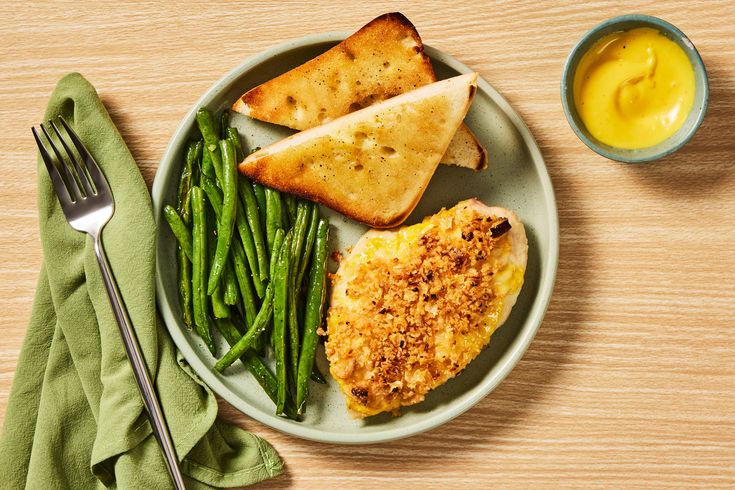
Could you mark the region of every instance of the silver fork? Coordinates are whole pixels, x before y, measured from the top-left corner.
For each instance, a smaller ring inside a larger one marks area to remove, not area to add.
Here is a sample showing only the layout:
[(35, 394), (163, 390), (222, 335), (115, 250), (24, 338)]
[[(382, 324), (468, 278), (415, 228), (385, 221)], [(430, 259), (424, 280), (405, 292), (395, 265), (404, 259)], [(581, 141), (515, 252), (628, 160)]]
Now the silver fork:
[(150, 419), (154, 434), (162, 449), (167, 466), (175, 488), (185, 489), (174, 446), (138, 342), (103, 248), (101, 238), (102, 230), (114, 214), (114, 200), (108, 183), (99, 166), (76, 134), (61, 116), (58, 119), (76, 149), (79, 157), (74, 154), (54, 120), (48, 122), (64, 151), (55, 143), (46, 127), (41, 123), (41, 129), (53, 153), (48, 150), (36, 129), (31, 129), (51, 179), (66, 219), (75, 230), (89, 234), (93, 239), (95, 252), (106, 289), (133, 372)]

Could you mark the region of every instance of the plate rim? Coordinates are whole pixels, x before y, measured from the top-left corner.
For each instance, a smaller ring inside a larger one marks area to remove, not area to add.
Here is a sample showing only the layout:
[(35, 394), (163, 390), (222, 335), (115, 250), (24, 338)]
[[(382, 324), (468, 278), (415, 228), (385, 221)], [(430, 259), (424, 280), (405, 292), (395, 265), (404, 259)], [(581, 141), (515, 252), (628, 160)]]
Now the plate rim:
[[(288, 435), (318, 442), (351, 445), (370, 444), (398, 440), (425, 432), (444, 424), (461, 415), (487, 396), (507, 377), (526, 352), (541, 325), (552, 296), (558, 267), (559, 245), (559, 226), (557, 205), (553, 185), (542, 154), (534, 137), (520, 116), (502, 95), (479, 75), (478, 88), (485, 92), (515, 126), (522, 138), (537, 171), (545, 199), (550, 238), (545, 259), (548, 266), (541, 269), (538, 293), (542, 301), (535, 301), (527, 316), (526, 324), (530, 323), (530, 327), (521, 330), (506, 354), (502, 356), (494, 366), (495, 374), (473, 390), (458, 404), (425, 417), (407, 427), (395, 427), (367, 432), (363, 434), (328, 432), (308, 426), (296, 425), (291, 421), (274, 415), (266, 415), (230, 390), (203, 362), (187, 340), (168, 302), (164, 301), (164, 293), (161, 266), (158, 260), (158, 239), (156, 247), (156, 302), (166, 328), (177, 347), (193, 370), (210, 389), (244, 414), (271, 428)], [(171, 137), (158, 165), (152, 187), (152, 201), (157, 230), (164, 224), (162, 216), (164, 180), (162, 176), (173, 163), (173, 155), (180, 139), (187, 136), (198, 108), (205, 105), (235, 79), (239, 78), (259, 64), (277, 55), (309, 45), (343, 41), (351, 32), (327, 32), (307, 35), (281, 42), (243, 61), (210, 86), (181, 120)], [(426, 54), (432, 59), (440, 62), (461, 73), (474, 71), (450, 55), (424, 44)]]

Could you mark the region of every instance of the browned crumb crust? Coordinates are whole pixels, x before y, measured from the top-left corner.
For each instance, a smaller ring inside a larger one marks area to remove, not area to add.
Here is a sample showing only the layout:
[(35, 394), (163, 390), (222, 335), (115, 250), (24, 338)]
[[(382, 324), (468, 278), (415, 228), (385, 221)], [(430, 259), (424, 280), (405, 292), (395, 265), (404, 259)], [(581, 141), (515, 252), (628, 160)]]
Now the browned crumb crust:
[[(494, 250), (506, 253), (512, 245), (507, 235), (510, 225), (507, 219), (482, 215), (470, 206), (461, 211), (472, 215), (461, 218), (449, 216), (424, 232), (413, 245), (412, 252), (401, 259), (372, 259), (360, 264), (345, 293), (351, 300), (349, 307), (353, 314), (339, 310), (343, 305), (333, 306), (329, 313), (330, 317), (350, 319), (330, 333), (327, 350), (330, 359), (354, 359), (343, 372), (334, 373), (352, 386), (350, 394), (356, 402), (372, 410), (380, 410), (400, 399), (400, 406), (420, 402), (430, 389), (459, 373), (465, 367), (449, 360), (435, 358), (435, 337), (441, 330), (463, 335), (474, 329), (484, 328), (485, 314), (494, 300), (493, 286)], [(361, 336), (362, 346), (356, 352), (352, 338)], [(417, 379), (414, 374), (427, 372), (429, 379)], [(363, 315), (355, 315), (354, 311), (362, 311)]]

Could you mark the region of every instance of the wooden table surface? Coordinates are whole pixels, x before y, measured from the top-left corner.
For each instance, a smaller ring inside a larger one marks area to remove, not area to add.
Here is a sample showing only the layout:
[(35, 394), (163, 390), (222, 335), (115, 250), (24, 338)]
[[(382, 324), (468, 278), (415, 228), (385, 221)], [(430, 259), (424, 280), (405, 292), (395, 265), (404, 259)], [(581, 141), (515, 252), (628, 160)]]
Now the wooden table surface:
[[(465, 2), (448, 0), (432, 2), (254, 2), (215, 4), (140, 2), (5, 3), (0, 11), (0, 382), (0, 421), (4, 415), (18, 355), (23, 340), (42, 258), (36, 210), (35, 148), (28, 128), (41, 120), (48, 96), (61, 75), (79, 70), (95, 85), (129, 145), (149, 186), (168, 140), (184, 114), (210, 85), (241, 61), (283, 40), (324, 31), (354, 30), (381, 13), (400, 9), (418, 28), (425, 42), (449, 53), (475, 69), (501, 92), (522, 116), (539, 143), (555, 187), (561, 227), (561, 250), (556, 287), (546, 318), (523, 360), (497, 389), (470, 411), (435, 431), (396, 442), (357, 448), (306, 442), (273, 431), (221, 403), (221, 416), (272, 441), (286, 462), (286, 474), (257, 488), (420, 488), (541, 487), (735, 487), (735, 111), (735, 4), (731, 2), (555, 2)], [(569, 129), (560, 105), (559, 80), (565, 56), (584, 32), (606, 18), (632, 11), (660, 16), (681, 28), (697, 46), (708, 69), (711, 91), (708, 114), (696, 137), (679, 153), (651, 165), (623, 165), (603, 159), (586, 148)]]

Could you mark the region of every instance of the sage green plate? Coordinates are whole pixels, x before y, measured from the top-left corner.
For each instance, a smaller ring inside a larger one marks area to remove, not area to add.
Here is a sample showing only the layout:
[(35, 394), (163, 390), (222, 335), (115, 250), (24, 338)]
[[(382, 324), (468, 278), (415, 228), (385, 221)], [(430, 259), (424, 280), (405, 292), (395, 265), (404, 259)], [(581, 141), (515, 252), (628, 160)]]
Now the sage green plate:
[[(153, 187), (154, 210), (158, 224), (157, 257), (157, 295), (159, 308), (169, 332), (188, 363), (215, 392), (244, 413), (273, 428), (302, 438), (333, 443), (358, 444), (381, 442), (409, 436), (431, 429), (461, 414), (482, 399), (505, 378), (526, 350), (541, 322), (552, 293), (557, 268), (559, 236), (557, 213), (553, 189), (539, 149), (528, 129), (514, 110), (486, 81), (478, 78), (478, 91), (465, 121), (489, 152), (489, 169), (478, 173), (466, 169), (440, 165), (418, 206), (405, 224), (418, 223), (423, 217), (468, 198), (475, 197), (490, 205), (504, 206), (516, 211), (525, 224), (529, 242), (529, 258), (523, 289), (508, 321), (494, 335), (488, 347), (457, 377), (430, 393), (424, 402), (402, 410), (400, 418), (385, 414), (357, 421), (348, 414), (337, 384), (330, 379), (327, 385), (312, 384), (305, 420), (296, 422), (274, 415), (274, 405), (239, 362), (221, 376), (212, 370), (215, 361), (200, 339), (182, 324), (176, 281), (175, 239), (162, 217), (162, 205), (174, 202), (185, 145), (195, 126), (195, 111), (202, 105), (215, 112), (227, 108), (245, 91), (320, 54), (346, 37), (344, 33), (330, 33), (301, 38), (275, 47), (243, 63), (210, 88), (185, 117), (170, 142), (158, 169)], [(291, 134), (290, 130), (237, 115), (232, 119), (249, 147), (262, 146)], [(343, 250), (354, 243), (368, 229), (324, 207), (331, 223), (331, 248)], [(472, 71), (457, 60), (432, 48), (426, 48), (440, 79)], [(320, 345), (316, 360), (323, 373), (329, 372), (327, 360)], [(218, 338), (220, 354), (228, 350), (224, 340)]]

